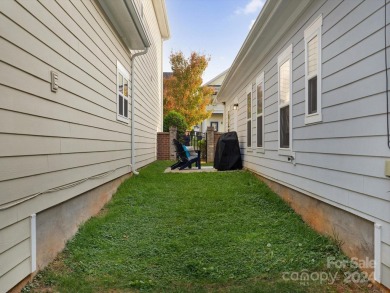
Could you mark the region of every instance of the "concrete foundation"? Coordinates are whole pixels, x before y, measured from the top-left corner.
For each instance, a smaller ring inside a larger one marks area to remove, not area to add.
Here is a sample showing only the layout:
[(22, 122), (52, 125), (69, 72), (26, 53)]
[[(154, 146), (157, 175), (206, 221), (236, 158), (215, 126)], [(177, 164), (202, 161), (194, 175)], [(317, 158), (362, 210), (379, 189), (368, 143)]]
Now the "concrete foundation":
[(131, 177), (132, 174), (127, 174), (73, 198), (56, 206), (54, 206), (37, 214), (36, 222), (37, 228), (37, 269), (35, 273), (28, 276), (21, 281), (7, 293), (19, 293), (28, 282), (31, 281), (36, 274), (54, 260), (58, 253), (64, 249), (66, 242), (75, 235), (80, 225), (99, 212), (112, 197), (121, 183), (125, 180)]
[(78, 196), (63, 203), (41, 212), (37, 216), (37, 267), (39, 271), (50, 263), (64, 248), (67, 241), (75, 235), (80, 225), (91, 217), (97, 214), (112, 197), (121, 183), (132, 175), (127, 174)]
[[(355, 215), (314, 198), (294, 190), (279, 183), (275, 182), (256, 174), (259, 179), (265, 183), (276, 193), (288, 203), (302, 218), (306, 222), (314, 229), (320, 233), (334, 238), (341, 243), (341, 248), (345, 254), (352, 258), (357, 258), (360, 260), (374, 260), (374, 223)], [(370, 274), (373, 270), (373, 266), (363, 269)]]

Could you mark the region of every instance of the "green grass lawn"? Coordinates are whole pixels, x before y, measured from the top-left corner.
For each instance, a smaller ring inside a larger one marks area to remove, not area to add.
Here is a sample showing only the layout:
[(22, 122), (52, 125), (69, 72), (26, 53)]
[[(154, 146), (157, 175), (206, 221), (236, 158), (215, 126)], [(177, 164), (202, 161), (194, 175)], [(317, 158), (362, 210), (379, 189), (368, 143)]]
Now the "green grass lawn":
[(47, 290), (57, 292), (269, 292), (324, 292), (367, 291), (367, 284), (349, 287), (340, 280), (333, 285), (317, 282), (304, 283), (291, 279), (291, 273), (306, 270), (310, 272), (343, 273), (326, 267), (326, 258), (347, 259), (340, 252), (338, 246), (329, 239), (319, 235), (306, 225), (297, 214), (266, 186), (247, 171), (179, 174), (175, 173), (163, 174), (163, 170), (171, 163), (165, 162), (156, 162), (140, 171), (139, 176), (134, 176), (122, 184), (113, 199), (98, 216), (93, 218), (83, 225), (77, 234), (67, 245), (63, 253), (46, 269), (37, 275), (33, 283), (25, 288), (23, 292)]

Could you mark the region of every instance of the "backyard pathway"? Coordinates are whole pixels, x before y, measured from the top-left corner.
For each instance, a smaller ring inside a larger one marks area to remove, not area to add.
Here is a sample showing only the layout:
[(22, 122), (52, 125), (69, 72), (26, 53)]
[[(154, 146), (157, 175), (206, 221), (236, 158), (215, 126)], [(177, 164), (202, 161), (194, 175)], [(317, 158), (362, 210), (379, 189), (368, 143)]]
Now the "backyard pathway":
[[(243, 171), (181, 174), (175, 173), (162, 173), (170, 163), (156, 162), (140, 171), (139, 176), (134, 176), (122, 184), (114, 198), (99, 215), (86, 223), (60, 256), (48, 269), (38, 275), (33, 284), (25, 288), (23, 292), (49, 290), (57, 292), (247, 292), (345, 292), (351, 290), (358, 292), (372, 291), (367, 284), (343, 284), (343, 272), (326, 266), (327, 257), (333, 257), (338, 260), (347, 260), (332, 241), (315, 233), (277, 196), (251, 174)], [(302, 273), (309, 273), (311, 279), (322, 274), (323, 281), (302, 280)], [(334, 284), (329, 284), (334, 276), (339, 278)]]

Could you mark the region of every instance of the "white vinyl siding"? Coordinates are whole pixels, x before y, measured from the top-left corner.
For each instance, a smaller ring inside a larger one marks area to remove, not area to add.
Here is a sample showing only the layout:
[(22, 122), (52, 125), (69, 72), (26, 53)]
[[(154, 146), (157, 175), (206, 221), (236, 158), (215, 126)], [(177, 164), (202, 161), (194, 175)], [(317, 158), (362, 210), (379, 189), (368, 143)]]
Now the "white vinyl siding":
[(153, 6), (153, 1), (142, 1), (144, 14), (143, 19), (146, 23), (149, 35), (152, 41), (152, 45), (149, 49), (147, 54), (134, 58), (134, 83), (135, 89), (134, 93), (135, 123), (135, 143), (136, 169), (140, 168), (156, 160), (157, 147), (156, 146), (156, 131), (162, 131), (162, 73), (162, 41), (158, 25)]
[[(7, 291), (31, 272), (30, 231), (30, 216), (60, 204), (90, 190), (130, 173), (131, 141), (131, 121), (118, 122), (118, 61), (125, 70), (120, 70), (130, 86), (130, 53), (118, 36), (98, 4), (93, 0), (77, 1), (62, 0), (58, 1), (0, 1), (0, 26), (8, 29), (1, 30), (0, 47), (1, 54), (0, 71), (1, 86), (0, 117), (0, 186), (4, 196), (0, 197), (0, 206), (8, 205), (48, 190), (76, 182), (82, 182), (68, 189), (36, 196), (13, 207), (0, 211), (0, 240), (11, 237), (15, 240), (0, 248), (0, 283), (0, 291)], [(135, 136), (137, 169), (156, 160), (156, 130), (161, 128), (162, 80), (162, 41), (152, 1), (144, 1), (144, 17), (152, 43), (147, 54), (135, 59), (135, 90), (137, 102), (135, 106)], [(52, 70), (58, 72), (58, 93), (50, 92), (50, 74)], [(130, 118), (131, 114), (123, 103), (123, 118)], [(99, 174), (107, 175), (88, 180), (83, 180)], [(122, 92), (128, 99), (130, 109), (129, 93)]]
[(316, 123), (322, 121), (321, 100), (321, 38), (322, 16), (321, 14), (304, 32), (305, 52), (305, 124)]
[(260, 150), (264, 150), (264, 72), (260, 74), (256, 80), (256, 147)]
[(279, 131), (278, 137), (279, 141), (278, 146), (279, 150), (279, 154), (284, 155), (290, 155), (292, 147), (292, 45), (290, 45), (283, 53), (279, 55), (278, 60), (278, 133)]
[[(382, 101), (386, 101), (386, 92), (384, 56), (384, 1), (340, 1), (323, 0), (312, 2), (305, 11), (264, 58), (260, 58), (252, 63), (256, 68), (251, 76), (243, 78), (238, 74), (235, 88), (231, 90), (232, 96), (238, 97), (240, 103), (245, 103), (245, 93), (248, 80), (252, 80), (264, 70), (264, 118), (265, 154), (245, 153), (245, 143), (246, 123), (245, 109), (239, 111), (238, 133), (244, 166), (260, 175), (368, 220), (382, 225), (382, 237), (380, 245), (382, 250), (381, 269), (381, 283), (390, 287), (390, 250), (389, 178), (384, 176), (384, 163), (390, 156), (390, 152), (386, 144), (386, 110)], [(278, 56), (290, 42), (293, 46), (292, 63), (292, 102), (293, 150), (296, 155), (296, 166), (288, 161), (286, 157), (279, 156), (278, 109)], [(322, 25), (318, 40), (318, 49), (322, 49), (317, 62), (321, 91), (321, 106), (317, 107), (323, 116), (322, 123), (314, 123), (307, 127), (305, 105), (306, 75), (305, 38), (304, 33), (318, 18), (322, 14)], [(387, 17), (387, 32), (389, 31), (390, 17)], [(390, 10), (390, 2), (387, 1), (387, 14)], [(387, 43), (387, 56), (390, 57), (390, 49)], [(253, 51), (247, 55), (258, 53)]]

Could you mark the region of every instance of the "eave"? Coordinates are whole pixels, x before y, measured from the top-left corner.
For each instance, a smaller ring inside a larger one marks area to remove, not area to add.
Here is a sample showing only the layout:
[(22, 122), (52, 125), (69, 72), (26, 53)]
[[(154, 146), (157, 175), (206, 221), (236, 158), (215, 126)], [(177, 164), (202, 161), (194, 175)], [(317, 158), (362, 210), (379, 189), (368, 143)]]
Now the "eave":
[(150, 41), (147, 34), (146, 30), (142, 22), (142, 19), (134, 2), (134, 0), (96, 0), (100, 5), (115, 28), (121, 38), (129, 50), (142, 50), (150, 46)]
[(160, 33), (163, 39), (166, 40), (170, 38), (170, 31), (167, 14), (165, 0), (152, 0), (158, 24), (159, 25)]
[(254, 77), (256, 73), (258, 73), (260, 64), (264, 59), (274, 48), (277, 43), (283, 38), (286, 33), (302, 14), (307, 7), (313, 0), (268, 0), (265, 4), (243, 44), (232, 65), (225, 79), (217, 96), (218, 102), (225, 102), (235, 97), (241, 89), (245, 87)]
[(209, 81), (203, 84), (203, 86), (217, 85), (221, 85), (219, 84), (215, 84), (214, 82), (227, 73), (229, 69), (227, 69)]

